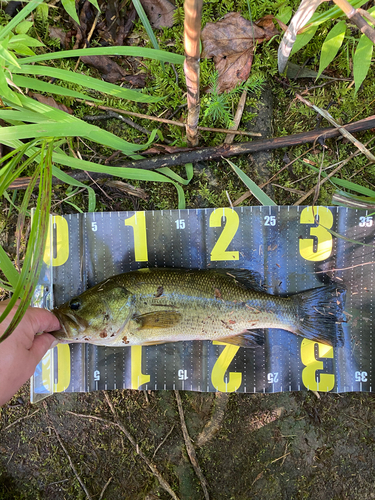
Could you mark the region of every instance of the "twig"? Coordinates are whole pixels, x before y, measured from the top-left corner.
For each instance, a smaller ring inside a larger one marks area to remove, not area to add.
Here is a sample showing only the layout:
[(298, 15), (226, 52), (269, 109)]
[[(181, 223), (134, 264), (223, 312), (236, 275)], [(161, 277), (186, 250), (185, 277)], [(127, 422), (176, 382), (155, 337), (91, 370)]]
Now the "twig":
[(100, 495), (99, 500), (102, 500), (103, 497), (106, 489), (109, 485), (113, 478), (111, 477), (110, 477), (106, 484), (104, 486)]
[(108, 404), (113, 414), (116, 421), (116, 425), (121, 429), (135, 449), (137, 453), (145, 462), (150, 469), (153, 474), (158, 480), (160, 484), (171, 496), (175, 500), (179, 500), (177, 496), (170, 486), (168, 482), (163, 478), (156, 467), (143, 453), (134, 439), (129, 432), (120, 421), (107, 393), (108, 392), (104, 392), (105, 397)]
[[(241, 120), (245, 106), (247, 97), (247, 90), (245, 89), (242, 93), (236, 112), (234, 119), (234, 123), (232, 127), (230, 127), (230, 130), (237, 130)], [(236, 135), (232, 133), (227, 135), (224, 141), (225, 144), (232, 144), (235, 136)]]
[(170, 435), (174, 429), (175, 425), (172, 426), (172, 427), (160, 444), (159, 444), (155, 450), (152, 459), (156, 454), (157, 452), (165, 442)]
[(92, 498), (87, 489), (85, 485), (79, 475), (72, 461), (70, 456), (61, 439), (54, 425), (50, 419), (50, 424), (52, 427), (62, 448), (68, 459), (70, 466), (74, 473), (77, 479), (85, 493), (87, 498), (90, 500), (92, 500)]
[(206, 500), (209, 500), (209, 497), (206, 480), (201, 470), (196, 453), (194, 448), (186, 426), (182, 404), (181, 398), (178, 390), (174, 390), (180, 416), (181, 426), (185, 443), (186, 448), (191, 462), (196, 473), (200, 481), (204, 494)]
[[(126, 436), (134, 448), (136, 452), (145, 462), (150, 469), (152, 473), (158, 480), (161, 486), (171, 495), (174, 500), (180, 500), (177, 496), (173, 491), (170, 486), (167, 482), (161, 475), (158, 471), (156, 467), (143, 453), (134, 439), (124, 426), (118, 421), (114, 422), (103, 418), (92, 415), (88, 415), (67, 411), (67, 413), (74, 415), (79, 417), (96, 420), (104, 423), (108, 425), (112, 425), (118, 427)], [(115, 411), (112, 404), (109, 400), (108, 396), (104, 393), (113, 413)], [(116, 412), (114, 414), (117, 420)]]
[(322, 109), (311, 103), (298, 94), (296, 94), (297, 99), (298, 99), (303, 103), (309, 107), (313, 109), (326, 119), (333, 125), (338, 129), (341, 134), (355, 145), (367, 158), (373, 162), (375, 162), (375, 156), (359, 141), (346, 129), (339, 125), (328, 112)]
[(40, 409), (37, 409), (36, 411), (29, 415), (28, 415), (21, 417), (15, 421), (13, 422), (3, 429), (1, 430), (3, 431), (7, 430), (18, 423), (19, 422), (28, 418), (30, 418), (40, 411)]
[[(112, 111), (118, 113), (136, 117), (149, 120), (168, 124), (180, 127), (185, 127), (187, 123), (157, 117), (124, 110), (95, 104), (95, 103), (77, 98), (76, 100), (85, 104), (92, 107), (103, 110)], [(198, 126), (198, 130), (221, 133), (229, 133), (239, 135), (260, 137), (262, 135), (259, 133), (243, 131), (238, 131), (232, 132), (234, 130), (217, 128), (203, 127)]]
[[(358, 152), (356, 152), (352, 154), (347, 158), (341, 162), (339, 164), (333, 171), (328, 174), (321, 180), (320, 181), (320, 186), (326, 182), (331, 177), (337, 173), (340, 169), (352, 159), (358, 155)], [(311, 189), (295, 203), (294, 204), (295, 206), (299, 205), (305, 201), (309, 196), (315, 192), (316, 187), (315, 187)], [(372, 139), (366, 143), (368, 144)]]
[(128, 118), (125, 118), (120, 114), (116, 112), (112, 111), (108, 111), (107, 114), (101, 115), (86, 115), (81, 118), (85, 121), (107, 120), (113, 118), (113, 119), (117, 119), (123, 122), (142, 133), (146, 135), (151, 135), (151, 132), (143, 127), (134, 122)]

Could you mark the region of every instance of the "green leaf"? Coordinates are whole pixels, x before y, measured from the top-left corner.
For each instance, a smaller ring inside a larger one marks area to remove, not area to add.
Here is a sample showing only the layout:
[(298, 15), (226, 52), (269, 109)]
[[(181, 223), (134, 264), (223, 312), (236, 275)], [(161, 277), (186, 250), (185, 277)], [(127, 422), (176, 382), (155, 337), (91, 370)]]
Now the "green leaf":
[(75, 179), (66, 173), (57, 168), (58, 167), (52, 166), (52, 174), (63, 182), (73, 186), (87, 188), (89, 197), (88, 212), (94, 212), (96, 208), (96, 198), (95, 191), (90, 187)]
[(18, 34), (20, 35), (13, 36), (10, 40), (8, 46), (8, 47), (12, 47), (14, 43), (21, 43), (29, 47), (40, 47), (45, 46), (45, 44), (25, 34)]
[(11, 90), (10, 89), (4, 73), (3, 68), (0, 67), (0, 95), (2, 99), (6, 99), (10, 101), (11, 103), (15, 104), (20, 105), (21, 103), (16, 93)]
[(225, 159), (229, 164), (238, 176), (244, 183), (261, 204), (267, 206), (276, 206), (276, 204), (264, 191), (255, 184), (255, 182), (250, 179), (244, 172), (233, 163), (229, 160), (225, 158)]
[(275, 17), (279, 20), (285, 24), (287, 24), (291, 18), (292, 16), (292, 7), (290, 6), (286, 3), (284, 3), (279, 9)]
[(41, 92), (46, 92), (63, 96), (73, 97), (95, 102), (100, 102), (100, 100), (94, 98), (86, 94), (68, 89), (63, 87), (39, 80), (36, 78), (13, 74), (13, 82), (19, 87), (24, 87)]
[(14, 43), (11, 48), (17, 53), (21, 55), (30, 56), (35, 55), (35, 53), (27, 46), (20, 43)]
[(0, 244), (0, 267), (5, 276), (12, 286), (15, 289), (20, 276), (8, 256)]
[(77, 14), (75, 0), (61, 0), (61, 2), (66, 12), (72, 17), (74, 21), (76, 21), (79, 26), (80, 24), (79, 18)]
[(364, 33), (360, 39), (357, 46), (353, 59), (353, 73), (355, 84), (355, 93), (357, 93), (369, 70), (371, 62), (373, 51), (373, 43)]
[(319, 67), (317, 79), (335, 57), (339, 50), (343, 42), (346, 30), (346, 22), (343, 20), (338, 23), (331, 29), (326, 38), (324, 42), (322, 47)]
[(24, 22), (20, 22), (15, 28), (15, 32), (18, 34), (26, 34), (33, 25), (33, 22), (29, 21), (22, 21)]
[(7, 48), (4, 47), (5, 42), (4, 40), (1, 44), (0, 42), (0, 57), (2, 58), (13, 66), (16, 66), (18, 69), (20, 66), (17, 60), (13, 55), (13, 54), (8, 51)]
[(292, 55), (309, 43), (309, 42), (313, 37), (315, 34), (317, 30), (318, 26), (312, 26), (301, 34), (296, 36), (296, 40), (294, 44), (292, 49), (291, 54)]
[(0, 40), (4, 39), (7, 35), (11, 33), (13, 29), (14, 29), (40, 4), (45, 0), (31, 0), (12, 20), (0, 29)]
[(22, 64), (20, 68), (15, 68), (11, 71), (18, 74), (31, 74), (47, 76), (60, 79), (66, 81), (87, 87), (119, 98), (131, 100), (135, 102), (151, 103), (160, 101), (162, 98), (153, 97), (133, 90), (123, 88), (113, 84), (109, 83), (84, 75), (61, 69), (44, 66), (36, 66)]
[(105, 55), (109, 56), (113, 55), (141, 57), (153, 59), (174, 64), (183, 64), (185, 57), (181, 55), (161, 50), (132, 46), (122, 46), (120, 47), (108, 47), (88, 48), (84, 49), (63, 51), (29, 57), (22, 60), (22, 64), (28, 64), (43, 61), (56, 59), (94, 55)]
[(89, 0), (90, 3), (95, 6), (98, 11), (100, 11), (100, 10), (97, 0)]

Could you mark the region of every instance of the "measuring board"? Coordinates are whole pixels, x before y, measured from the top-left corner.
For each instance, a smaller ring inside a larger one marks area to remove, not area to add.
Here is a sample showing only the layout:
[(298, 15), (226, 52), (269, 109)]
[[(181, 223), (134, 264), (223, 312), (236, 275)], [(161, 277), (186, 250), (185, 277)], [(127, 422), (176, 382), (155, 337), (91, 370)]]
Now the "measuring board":
[(373, 333), (375, 301), (374, 278), (374, 217), (366, 211), (339, 207), (314, 207), (265, 206), (257, 207), (130, 212), (89, 213), (50, 217), (50, 228), (41, 276), (34, 297), (33, 305), (50, 308), (60, 305), (90, 287), (113, 275), (146, 267), (161, 267), (195, 269), (246, 269), (258, 272), (263, 279), (268, 293), (286, 295), (321, 286), (332, 280), (347, 286), (345, 309), (344, 345), (335, 348), (296, 336), (283, 330), (273, 329), (266, 330), (264, 346), (252, 349), (211, 341), (178, 342), (152, 346), (102, 347), (86, 344), (61, 344), (47, 353), (37, 368), (32, 380), (31, 400), (35, 402), (55, 392), (71, 392), (129, 388), (153, 390), (174, 389), (199, 391), (276, 392), (308, 389), (327, 392), (372, 391), (375, 383)]

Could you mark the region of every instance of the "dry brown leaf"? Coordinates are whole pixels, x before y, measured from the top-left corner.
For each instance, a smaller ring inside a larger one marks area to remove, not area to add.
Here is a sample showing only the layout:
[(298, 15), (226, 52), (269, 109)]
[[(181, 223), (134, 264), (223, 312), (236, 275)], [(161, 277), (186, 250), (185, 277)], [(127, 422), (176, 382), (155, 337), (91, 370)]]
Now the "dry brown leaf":
[(122, 68), (114, 61), (109, 57), (100, 55), (98, 56), (82, 56), (81, 61), (85, 64), (96, 68), (101, 73), (104, 80), (111, 83), (114, 83), (125, 78), (127, 72)]
[(152, 27), (154, 28), (169, 27), (173, 27), (173, 14), (176, 7), (168, 0), (141, 0), (141, 3), (146, 13)]
[(213, 57), (218, 74), (218, 93), (231, 90), (248, 78), (251, 68), (254, 50), (254, 42), (258, 44), (271, 38), (278, 33), (273, 23), (273, 16), (266, 16), (254, 24), (244, 18), (238, 13), (227, 13), (218, 23), (207, 23), (202, 32), (202, 37), (203, 48), (202, 57), (208, 58)]
[(39, 102), (61, 110), (69, 114), (73, 114), (73, 110), (65, 105), (57, 103), (54, 98), (45, 96), (37, 93), (29, 93), (29, 96), (30, 95)]

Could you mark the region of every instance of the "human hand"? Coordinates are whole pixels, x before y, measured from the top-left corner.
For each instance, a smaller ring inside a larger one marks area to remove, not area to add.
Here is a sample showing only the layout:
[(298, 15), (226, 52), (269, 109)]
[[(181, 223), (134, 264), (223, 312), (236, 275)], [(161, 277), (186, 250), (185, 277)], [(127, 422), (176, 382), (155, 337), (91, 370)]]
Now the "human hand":
[[(21, 321), (12, 334), (0, 344), (0, 406), (7, 402), (18, 390), (33, 374), (37, 365), (44, 355), (52, 345), (56, 339), (50, 334), (46, 333), (36, 336), (37, 332), (48, 332), (58, 330), (60, 326), (58, 319), (50, 312), (44, 309), (29, 307)], [(0, 336), (4, 333), (16, 311), (17, 307), (14, 307), (10, 313), (0, 325)], [(0, 315), (2, 314), (9, 300), (0, 303)]]

